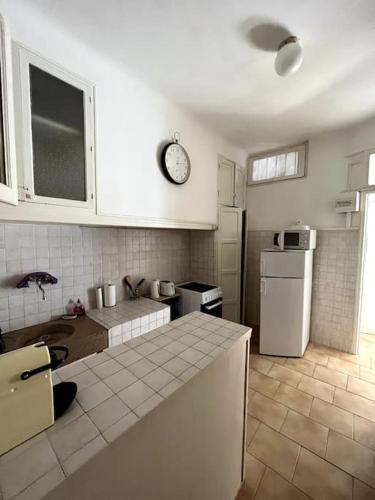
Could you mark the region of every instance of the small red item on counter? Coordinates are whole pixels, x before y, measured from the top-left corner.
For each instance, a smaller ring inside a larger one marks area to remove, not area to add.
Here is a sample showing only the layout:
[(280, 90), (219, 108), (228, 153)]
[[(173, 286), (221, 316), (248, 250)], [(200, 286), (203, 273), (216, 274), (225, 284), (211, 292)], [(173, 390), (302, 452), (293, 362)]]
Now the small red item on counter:
[(76, 315), (80, 316), (85, 314), (85, 308), (82, 302), (78, 299), (74, 308), (74, 314), (78, 314)]

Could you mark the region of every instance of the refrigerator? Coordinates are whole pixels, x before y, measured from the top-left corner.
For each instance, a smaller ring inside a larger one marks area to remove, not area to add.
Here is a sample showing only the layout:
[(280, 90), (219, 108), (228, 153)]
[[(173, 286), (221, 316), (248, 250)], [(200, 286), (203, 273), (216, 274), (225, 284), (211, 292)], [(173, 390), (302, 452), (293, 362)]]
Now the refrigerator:
[(302, 357), (309, 341), (310, 325), (313, 257), (313, 250), (304, 251), (296, 250), (277, 251), (270, 249), (261, 252), (260, 265), (260, 354), (293, 357)]

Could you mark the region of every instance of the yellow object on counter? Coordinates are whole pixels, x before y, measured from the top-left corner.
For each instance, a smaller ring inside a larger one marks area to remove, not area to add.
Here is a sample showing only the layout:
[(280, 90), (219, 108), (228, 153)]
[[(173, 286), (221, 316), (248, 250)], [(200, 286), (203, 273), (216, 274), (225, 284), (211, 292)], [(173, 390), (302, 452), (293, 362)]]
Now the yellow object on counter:
[(54, 423), (53, 392), (51, 369), (49, 368), (22, 380), (21, 375), (25, 372), (50, 365), (50, 358), (47, 346), (35, 344), (0, 355), (0, 455), (39, 433)]

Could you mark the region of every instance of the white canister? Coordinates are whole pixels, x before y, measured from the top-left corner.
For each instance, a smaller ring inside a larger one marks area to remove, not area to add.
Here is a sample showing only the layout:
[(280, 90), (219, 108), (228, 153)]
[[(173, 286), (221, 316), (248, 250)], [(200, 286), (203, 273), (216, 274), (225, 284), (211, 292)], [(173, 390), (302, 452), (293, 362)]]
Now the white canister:
[(96, 295), (96, 301), (97, 309), (102, 309), (103, 307), (103, 292), (102, 287), (97, 287), (95, 291)]
[(116, 305), (116, 285), (110, 283), (104, 286), (104, 306), (107, 307), (112, 307)]
[(156, 299), (160, 297), (160, 281), (158, 280), (152, 280), (150, 287), (150, 291), (151, 297), (152, 299)]

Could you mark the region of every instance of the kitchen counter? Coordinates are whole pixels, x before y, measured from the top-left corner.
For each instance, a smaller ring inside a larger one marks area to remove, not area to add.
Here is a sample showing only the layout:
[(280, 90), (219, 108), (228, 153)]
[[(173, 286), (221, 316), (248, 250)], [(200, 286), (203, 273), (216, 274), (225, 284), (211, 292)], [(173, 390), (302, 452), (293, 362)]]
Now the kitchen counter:
[(96, 309), (91, 310), (87, 313), (90, 318), (108, 329), (108, 341), (109, 347), (113, 347), (133, 338), (146, 333), (169, 322), (170, 320), (170, 308), (167, 304), (159, 303), (147, 298), (141, 297), (136, 300), (125, 300), (120, 302), (115, 306), (110, 308)]
[[(162, 405), (185, 386), (218, 361), (240, 341), (249, 340), (252, 329), (198, 312), (194, 312), (177, 320), (124, 343), (58, 370), (53, 374), (55, 381), (64, 380), (76, 381), (78, 389), (76, 400), (68, 411), (49, 429), (0, 457), (0, 486), (4, 500), (16, 499), (41, 498), (92, 459), (116, 442), (125, 433), (141, 421), (151, 412)], [(138, 303), (142, 310), (143, 300)], [(157, 302), (149, 301), (158, 306)]]

